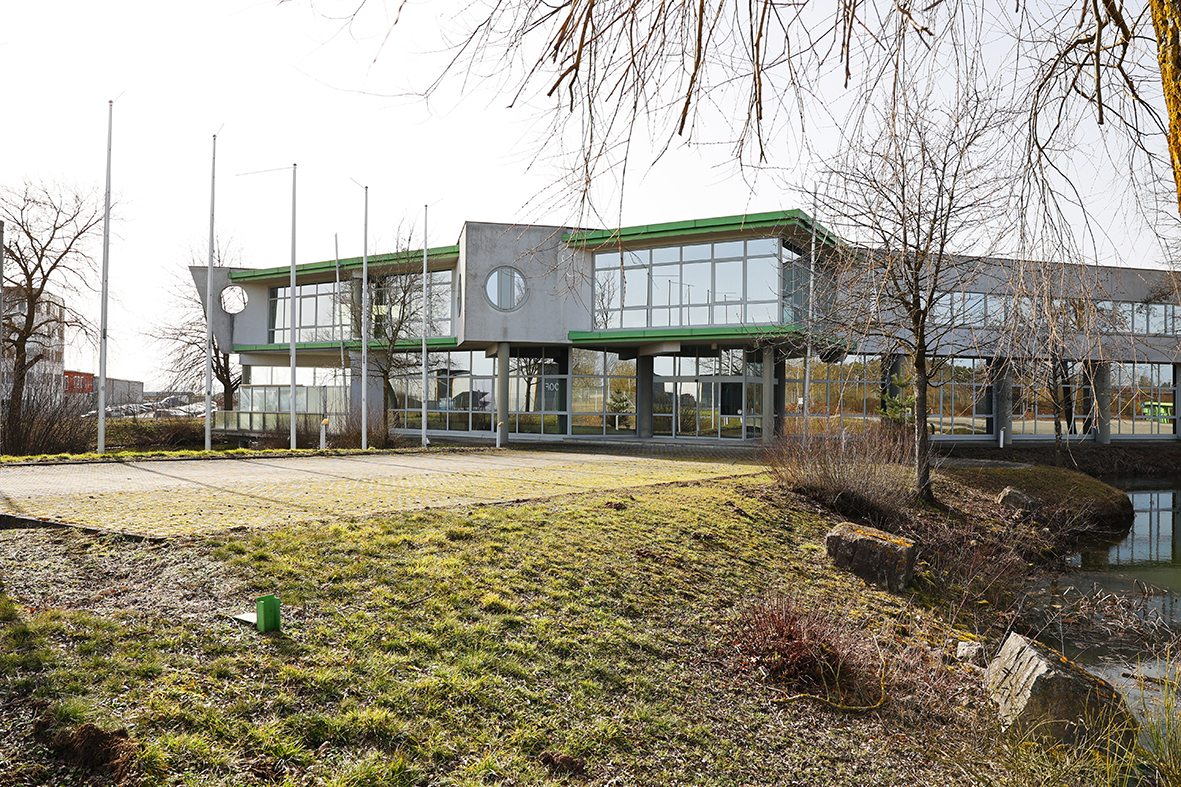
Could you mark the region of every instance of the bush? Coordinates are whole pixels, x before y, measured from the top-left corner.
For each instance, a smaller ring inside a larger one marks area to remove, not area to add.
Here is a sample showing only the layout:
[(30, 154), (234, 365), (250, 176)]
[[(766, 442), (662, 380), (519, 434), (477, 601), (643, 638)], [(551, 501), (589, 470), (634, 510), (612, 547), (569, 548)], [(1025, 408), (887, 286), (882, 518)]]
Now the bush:
[(913, 441), (904, 431), (877, 428), (860, 433), (835, 436), (819, 435), (802, 438), (789, 437), (780, 439), (768, 450), (766, 461), (776, 479), (788, 489), (807, 496), (847, 517), (862, 519), (878, 527), (890, 530), (906, 519), (906, 511), (914, 500), (912, 470), (913, 462)]
[(159, 418), (146, 417), (125, 419), (108, 420), (106, 428), (108, 444), (133, 449), (165, 448), (170, 449), (190, 448), (201, 449), (204, 445), (204, 420), (195, 418)]
[(808, 604), (794, 597), (776, 595), (759, 600), (733, 624), (734, 664), (741, 670), (754, 673), (769, 682), (786, 686), (795, 691), (813, 693), (830, 702), (846, 706), (874, 706), (883, 700), (880, 667), (877, 650), (867, 635), (852, 628), (847, 615), (832, 611), (819, 604)]
[(62, 395), (60, 378), (53, 378), (59, 388), (55, 391), (49, 386), (30, 384), (26, 387), (19, 416), (16, 423), (5, 424), (3, 450), (8, 455), (26, 455), (76, 453), (84, 453), (92, 449), (96, 439), (96, 422), (83, 417), (88, 403), (81, 398)]

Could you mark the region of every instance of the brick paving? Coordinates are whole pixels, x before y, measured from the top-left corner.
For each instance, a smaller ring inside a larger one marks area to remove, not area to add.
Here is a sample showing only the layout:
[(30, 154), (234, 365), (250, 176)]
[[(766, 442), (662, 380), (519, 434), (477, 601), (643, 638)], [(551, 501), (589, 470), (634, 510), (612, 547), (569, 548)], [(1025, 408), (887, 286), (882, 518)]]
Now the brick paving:
[(195, 535), (238, 527), (259, 528), (428, 507), (501, 502), (759, 472), (753, 452), (723, 452), (703, 447), (699, 451), (645, 450), (644, 455), (554, 449), (436, 451), (324, 456), (12, 466), (0, 467), (0, 514), (153, 538)]

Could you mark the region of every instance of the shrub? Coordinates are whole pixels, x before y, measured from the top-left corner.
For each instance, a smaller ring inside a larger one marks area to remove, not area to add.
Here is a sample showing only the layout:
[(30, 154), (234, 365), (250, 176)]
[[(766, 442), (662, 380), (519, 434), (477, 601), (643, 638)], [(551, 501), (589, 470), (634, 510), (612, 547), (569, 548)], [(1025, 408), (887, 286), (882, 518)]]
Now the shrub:
[(768, 451), (766, 460), (775, 478), (786, 488), (805, 495), (847, 517), (863, 519), (883, 529), (893, 529), (906, 518), (906, 510), (914, 500), (912, 472), (913, 452), (911, 437), (903, 431), (877, 428), (858, 434), (820, 435), (803, 438), (788, 437), (778, 440)]
[(109, 443), (123, 447), (142, 450), (155, 448), (159, 449), (204, 448), (204, 420), (199, 418), (188, 418), (170, 417), (154, 418), (148, 417), (107, 420), (107, 438)]
[(73, 453), (84, 453), (92, 447), (96, 438), (96, 424), (93, 418), (83, 418), (87, 403), (83, 398), (64, 396), (60, 390), (60, 378), (53, 378), (58, 387), (55, 391), (50, 385), (29, 384), (25, 390), (17, 422), (5, 424), (3, 453), (14, 455), (27, 455)]
[(741, 670), (752, 673), (769, 682), (786, 686), (795, 691), (813, 693), (830, 702), (846, 706), (874, 706), (882, 701), (881, 668), (876, 647), (865, 632), (855, 631), (846, 615), (831, 610), (820, 604), (809, 604), (791, 596), (773, 595), (756, 602), (733, 624), (734, 664)]

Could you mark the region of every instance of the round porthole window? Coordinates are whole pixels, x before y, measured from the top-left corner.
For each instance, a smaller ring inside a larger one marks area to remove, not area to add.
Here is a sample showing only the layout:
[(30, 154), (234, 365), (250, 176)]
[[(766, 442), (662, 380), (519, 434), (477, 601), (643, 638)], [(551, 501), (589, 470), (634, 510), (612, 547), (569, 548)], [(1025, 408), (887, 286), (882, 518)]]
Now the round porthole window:
[(221, 290), (219, 298), (221, 307), (225, 312), (232, 315), (240, 313), (246, 307), (248, 300), (246, 292), (242, 287), (235, 285), (225, 287)]
[(486, 284), (486, 296), (488, 300), (495, 308), (505, 311), (511, 311), (520, 307), (526, 299), (526, 289), (524, 276), (514, 268), (505, 266), (495, 269), (489, 274)]

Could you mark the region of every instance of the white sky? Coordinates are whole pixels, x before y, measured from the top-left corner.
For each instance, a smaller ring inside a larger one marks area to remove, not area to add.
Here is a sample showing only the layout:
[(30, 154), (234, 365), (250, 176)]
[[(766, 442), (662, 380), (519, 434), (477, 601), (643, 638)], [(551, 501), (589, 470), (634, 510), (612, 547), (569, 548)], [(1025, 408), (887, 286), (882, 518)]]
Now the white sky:
[[(243, 267), (286, 265), (290, 258), (291, 170), (246, 176), (237, 174), (298, 164), (298, 262), (332, 259), (334, 233), (339, 233), (341, 256), (359, 256), (362, 243), (362, 191), (353, 180), (370, 186), (370, 248), (377, 253), (403, 221), (422, 227), (423, 204), (430, 203), (429, 245), (454, 244), (464, 220), (563, 224), (572, 215), (536, 197), (562, 176), (554, 161), (533, 161), (540, 129), (532, 112), (507, 109), (508, 98), (485, 88), (453, 85), (447, 97), (429, 105), (415, 98), (389, 96), (429, 80), (439, 69), (438, 32), (454, 9), (451, 3), (412, 1), (375, 65), (372, 61), (385, 27), (375, 15), (352, 37), (301, 0), (286, 3), (213, 0), (197, 3), (73, 0), (8, 1), (0, 18), (0, 91), (0, 184), (17, 185), (26, 178), (93, 188), (103, 195), (108, 99), (115, 99), (113, 189), (118, 204), (110, 254), (111, 309), (108, 366), (110, 376), (142, 380), (149, 390), (165, 383), (163, 349), (148, 342), (140, 330), (176, 313), (169, 285), (183, 277), (194, 252), (202, 265), (208, 229), (211, 135), (218, 131), (217, 229), (221, 241), (231, 240)], [(649, 172), (634, 171), (619, 220), (625, 225), (799, 207), (792, 196), (769, 186), (753, 190), (728, 161), (725, 147), (675, 149)], [(67, 368), (97, 372), (97, 347), (81, 347), (67, 353)], [(1120, 236), (1116, 244), (1130, 249), (1140, 242)]]

